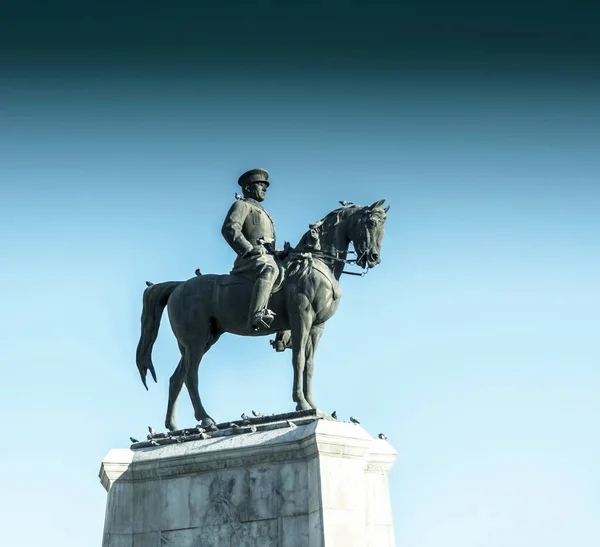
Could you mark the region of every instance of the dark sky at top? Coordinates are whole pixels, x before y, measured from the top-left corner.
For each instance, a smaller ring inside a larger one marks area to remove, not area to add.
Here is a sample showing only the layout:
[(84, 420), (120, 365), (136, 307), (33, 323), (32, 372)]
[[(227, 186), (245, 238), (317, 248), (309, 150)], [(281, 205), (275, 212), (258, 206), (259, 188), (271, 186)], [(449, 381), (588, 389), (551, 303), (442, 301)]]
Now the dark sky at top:
[(433, 1), (376, 3), (332, 1), (297, 3), (264, 0), (244, 2), (208, 2), (183, 0), (167, 2), (74, 2), (39, 0), (3, 3), (0, 9), (0, 60), (7, 69), (91, 70), (108, 69), (219, 71), (233, 68), (251, 70), (258, 67), (276, 70), (376, 70), (445, 68), (454, 69), (475, 67), (526, 72), (559, 71), (593, 78), (600, 63), (600, 10), (596, 1), (578, 2), (472, 2)]

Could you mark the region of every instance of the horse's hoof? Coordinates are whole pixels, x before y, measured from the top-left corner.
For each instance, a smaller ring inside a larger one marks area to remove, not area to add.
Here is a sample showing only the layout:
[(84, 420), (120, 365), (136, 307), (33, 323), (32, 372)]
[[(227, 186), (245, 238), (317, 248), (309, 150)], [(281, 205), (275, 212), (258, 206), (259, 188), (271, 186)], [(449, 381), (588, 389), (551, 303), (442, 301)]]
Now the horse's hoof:
[(168, 420), (165, 424), (166, 429), (169, 431), (173, 431), (177, 430), (177, 427), (175, 423), (173, 422), (169, 423)]
[(203, 429), (208, 430), (212, 429), (217, 426), (216, 425), (215, 421), (211, 418), (210, 417), (206, 417), (201, 421), (201, 425)]
[(300, 411), (311, 410), (312, 408), (308, 403), (308, 402), (304, 401), (306, 402), (301, 402), (297, 404), (296, 409), (296, 411)]

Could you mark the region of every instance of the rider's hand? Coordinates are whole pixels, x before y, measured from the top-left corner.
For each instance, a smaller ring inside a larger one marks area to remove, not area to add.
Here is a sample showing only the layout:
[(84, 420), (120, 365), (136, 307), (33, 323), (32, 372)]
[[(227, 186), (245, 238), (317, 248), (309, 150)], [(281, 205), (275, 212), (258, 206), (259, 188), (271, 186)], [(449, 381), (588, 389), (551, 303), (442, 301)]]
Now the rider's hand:
[(252, 250), (248, 251), (245, 256), (259, 256), (265, 254), (267, 252), (264, 246), (262, 245), (257, 245), (253, 246)]

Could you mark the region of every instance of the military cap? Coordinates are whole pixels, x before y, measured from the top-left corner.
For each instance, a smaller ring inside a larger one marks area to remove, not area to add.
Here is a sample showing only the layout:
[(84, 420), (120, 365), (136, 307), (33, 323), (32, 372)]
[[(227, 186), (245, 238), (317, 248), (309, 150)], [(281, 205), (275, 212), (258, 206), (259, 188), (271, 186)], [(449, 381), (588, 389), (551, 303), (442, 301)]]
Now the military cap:
[(270, 183), (268, 181), (269, 174), (265, 169), (256, 168), (258, 169), (253, 169), (246, 172), (239, 177), (238, 182), (239, 186), (244, 186), (245, 184), (252, 183), (261, 182), (269, 186)]

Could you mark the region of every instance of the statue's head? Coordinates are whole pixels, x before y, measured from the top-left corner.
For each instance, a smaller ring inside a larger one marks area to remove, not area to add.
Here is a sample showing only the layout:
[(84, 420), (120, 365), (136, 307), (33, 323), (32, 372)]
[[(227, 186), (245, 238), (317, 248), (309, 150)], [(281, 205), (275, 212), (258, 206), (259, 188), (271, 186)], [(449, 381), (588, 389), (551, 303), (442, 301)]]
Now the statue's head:
[(263, 169), (257, 168), (246, 172), (239, 177), (238, 184), (241, 186), (244, 197), (253, 199), (260, 202), (264, 200), (266, 196), (267, 189), (270, 183), (268, 181), (269, 173)]
[(353, 221), (350, 236), (357, 254), (357, 265), (363, 268), (372, 268), (381, 262), (381, 243), (384, 233), (384, 224), (389, 206), (383, 209), (381, 207), (385, 200), (380, 200), (369, 206), (363, 207), (353, 215)]

